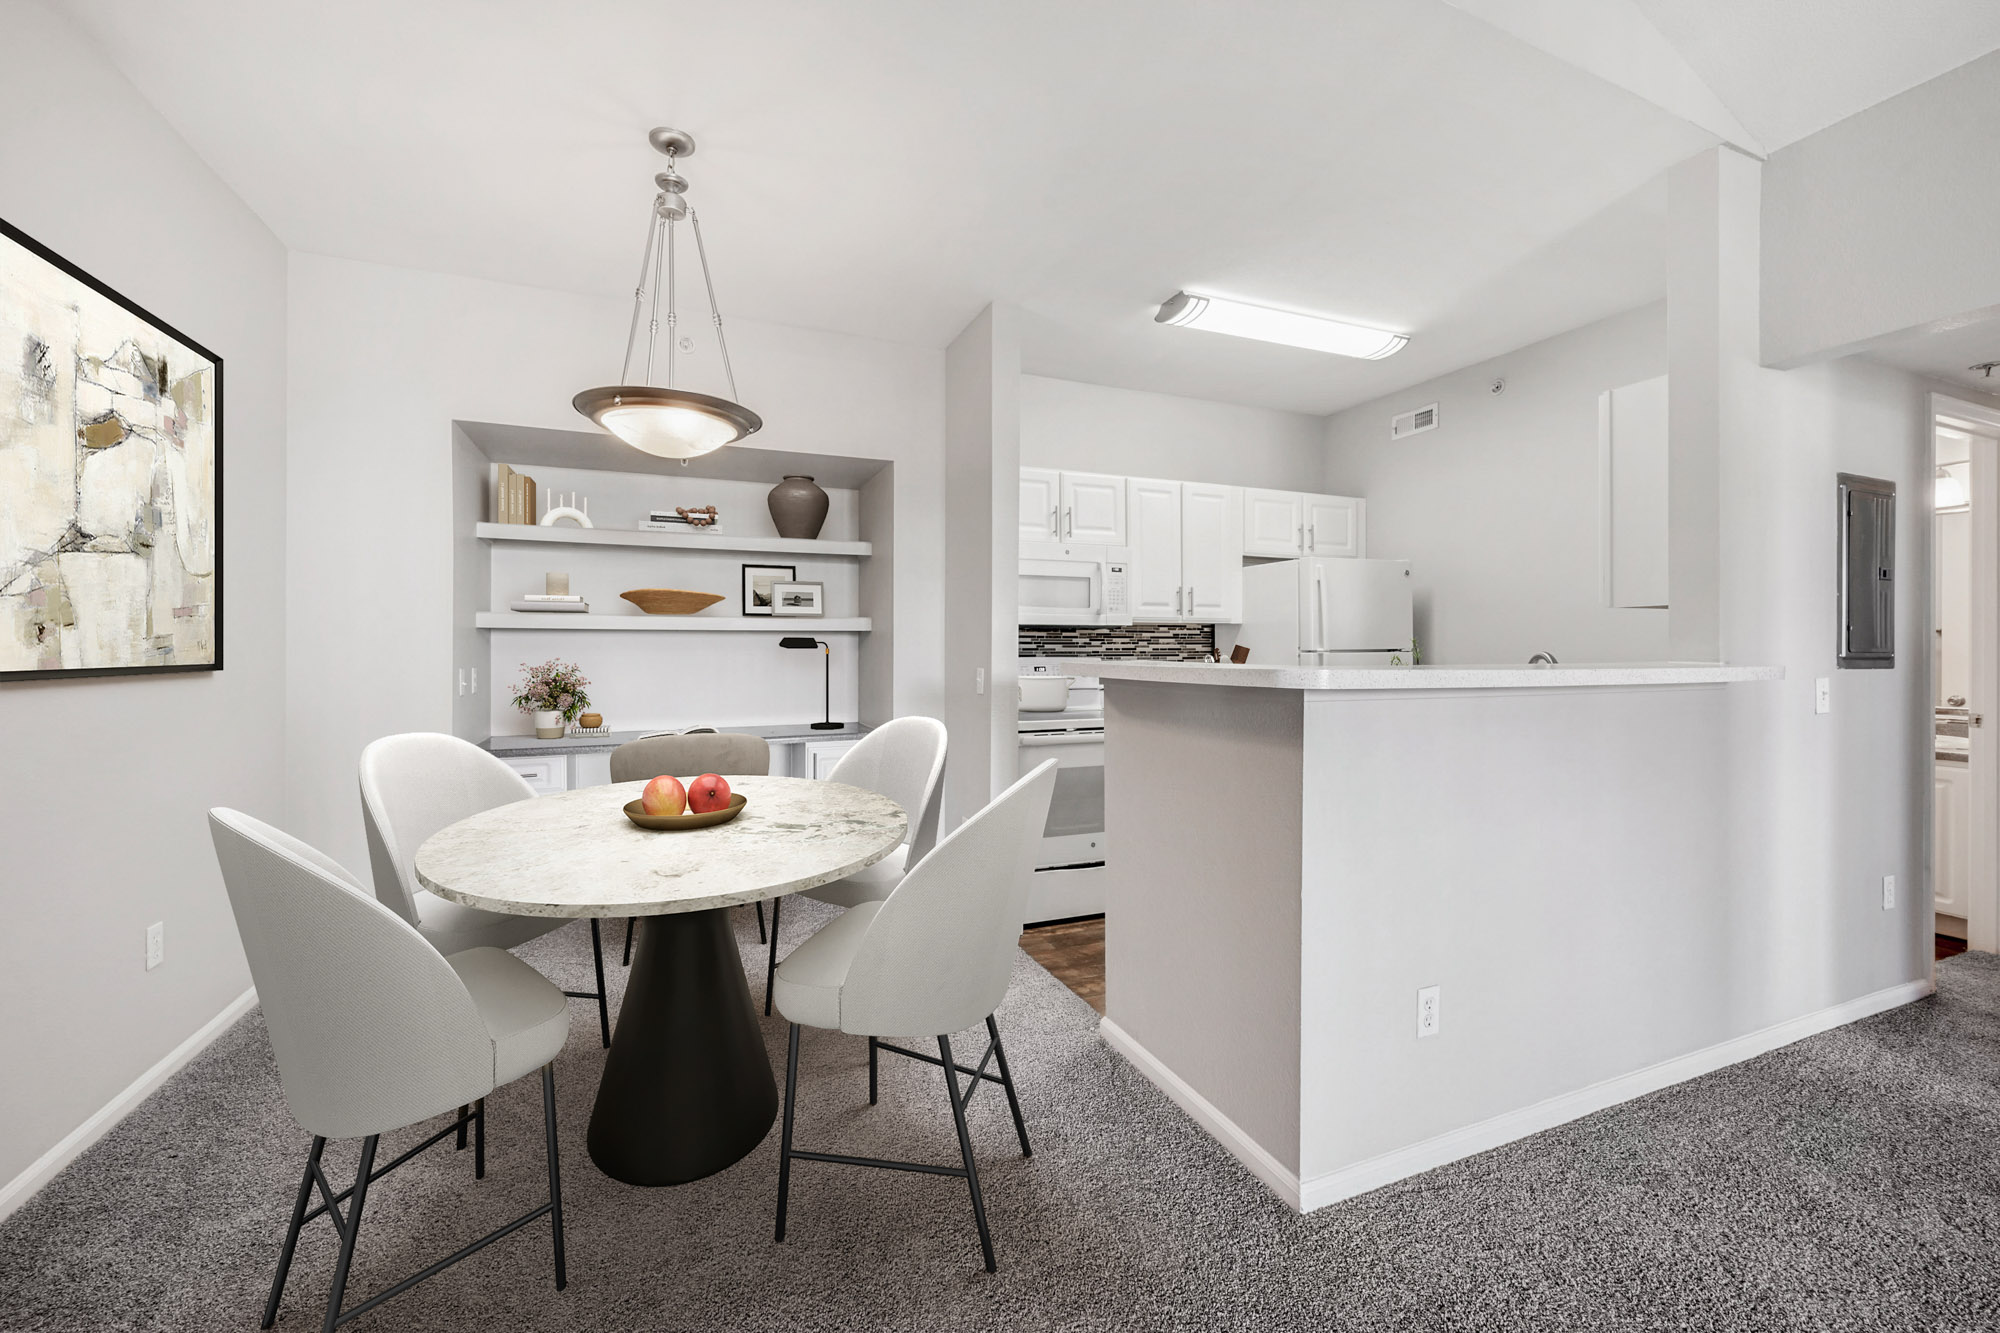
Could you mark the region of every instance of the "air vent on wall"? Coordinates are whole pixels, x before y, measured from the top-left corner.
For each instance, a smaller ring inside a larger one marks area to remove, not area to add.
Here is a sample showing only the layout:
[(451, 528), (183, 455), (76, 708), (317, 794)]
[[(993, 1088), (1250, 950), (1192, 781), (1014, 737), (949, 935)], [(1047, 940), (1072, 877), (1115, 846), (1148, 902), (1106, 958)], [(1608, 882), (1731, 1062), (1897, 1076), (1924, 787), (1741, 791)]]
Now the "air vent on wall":
[(1411, 435), (1428, 432), (1438, 427), (1438, 404), (1434, 403), (1396, 416), (1392, 420), (1392, 439), (1401, 439)]

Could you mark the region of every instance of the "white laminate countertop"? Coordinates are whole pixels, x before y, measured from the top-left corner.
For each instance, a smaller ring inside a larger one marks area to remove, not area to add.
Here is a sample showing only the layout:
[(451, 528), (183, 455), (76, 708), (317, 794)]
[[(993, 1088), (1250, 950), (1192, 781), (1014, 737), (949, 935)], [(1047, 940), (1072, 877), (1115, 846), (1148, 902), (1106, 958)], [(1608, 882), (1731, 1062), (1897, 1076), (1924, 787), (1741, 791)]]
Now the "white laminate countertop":
[(1326, 690), (1412, 691), (1446, 689), (1507, 689), (1700, 685), (1782, 679), (1784, 667), (1691, 663), (1590, 664), (1557, 666), (1483, 665), (1362, 668), (1327, 668), (1273, 665), (1093, 659), (1065, 659), (1051, 664), (1062, 670), (1110, 681), (1121, 680), (1319, 691)]

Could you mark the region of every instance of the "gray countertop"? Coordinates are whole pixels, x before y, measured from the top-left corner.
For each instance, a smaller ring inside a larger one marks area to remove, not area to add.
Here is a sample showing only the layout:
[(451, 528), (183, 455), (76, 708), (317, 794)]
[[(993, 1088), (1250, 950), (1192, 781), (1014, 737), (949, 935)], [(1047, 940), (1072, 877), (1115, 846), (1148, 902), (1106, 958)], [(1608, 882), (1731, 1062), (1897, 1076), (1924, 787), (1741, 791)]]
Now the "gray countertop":
[[(528, 735), (490, 736), (482, 745), (492, 753), (505, 757), (591, 753), (607, 753), (621, 745), (657, 733), (651, 730), (613, 731), (603, 736), (567, 736), (560, 739), (544, 740)], [(765, 726), (717, 726), (719, 732), (759, 736), (773, 743), (821, 740), (832, 741), (857, 739), (873, 729), (866, 724), (849, 723), (838, 730), (814, 730), (808, 722)]]
[(1102, 679), (1319, 691), (1336, 690), (1415, 691), (1441, 689), (1513, 689), (1692, 685), (1780, 679), (1783, 668), (1696, 663), (1634, 663), (1541, 667), (1490, 665), (1348, 668), (1130, 660), (1069, 659), (1050, 662), (1059, 669)]

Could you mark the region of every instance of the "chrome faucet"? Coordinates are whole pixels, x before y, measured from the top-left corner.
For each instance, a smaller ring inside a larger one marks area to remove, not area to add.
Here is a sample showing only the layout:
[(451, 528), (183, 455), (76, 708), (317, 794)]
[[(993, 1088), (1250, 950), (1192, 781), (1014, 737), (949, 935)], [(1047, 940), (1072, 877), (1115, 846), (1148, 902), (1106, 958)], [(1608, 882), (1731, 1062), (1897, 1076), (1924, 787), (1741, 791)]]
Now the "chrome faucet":
[(1558, 664), (1556, 657), (1552, 654), (1545, 651), (1538, 651), (1530, 658), (1528, 665), (1532, 666), (1543, 665), (1553, 666)]

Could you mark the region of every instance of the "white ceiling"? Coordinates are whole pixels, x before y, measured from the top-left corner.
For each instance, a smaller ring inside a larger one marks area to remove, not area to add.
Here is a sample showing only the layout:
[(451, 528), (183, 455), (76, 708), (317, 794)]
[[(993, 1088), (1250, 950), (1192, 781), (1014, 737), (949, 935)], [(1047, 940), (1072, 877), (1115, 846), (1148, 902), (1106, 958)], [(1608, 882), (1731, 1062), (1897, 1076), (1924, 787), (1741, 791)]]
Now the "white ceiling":
[(2000, 313), (1988, 318), (1947, 321), (1939, 328), (1914, 332), (1880, 344), (1864, 353), (1868, 358), (1988, 395), (2000, 395), (2000, 369), (1989, 375), (1969, 367), (2000, 360)]
[(1637, 5), (1769, 152), (1784, 146), (2000, 47), (2000, 4), (1992, 0), (1618, 0)]
[[(658, 158), (643, 139), (655, 123), (690, 129), (701, 146), (687, 162), (725, 314), (939, 346), (995, 298), (1027, 311), (1024, 368), (1040, 374), (1310, 412), (1329, 412), (1662, 295), (1658, 173), (1717, 135), (1439, 0), (1242, 4), (1213, 0), (1011, 0), (1005, 4), (939, 4), (932, 0), (582, 0), (557, 6), (520, 0), (357, 0), (314, 6), (255, 0), (177, 0), (171, 22), (135, 22), (128, 0), (69, 0), (68, 7), (145, 94), (289, 247), (300, 250), (583, 292), (630, 292)], [(1752, 131), (1782, 143), (1788, 126), (1984, 51), (1970, 4), (1637, 0)], [(1354, 362), (1152, 324), (1153, 307), (1183, 285), (1411, 332), (1411, 347), (1387, 362)], [(1766, 62), (1801, 42), (1818, 54), (1809, 97), (1763, 96), (1735, 43), (1756, 41)], [(1852, 57), (1919, 4), (1951, 22), (1946, 39), (1893, 41), (1886, 71)]]

